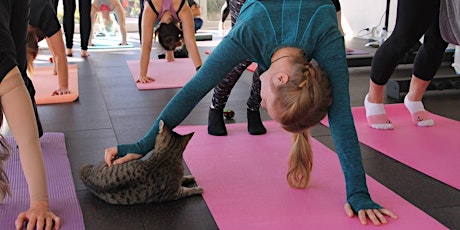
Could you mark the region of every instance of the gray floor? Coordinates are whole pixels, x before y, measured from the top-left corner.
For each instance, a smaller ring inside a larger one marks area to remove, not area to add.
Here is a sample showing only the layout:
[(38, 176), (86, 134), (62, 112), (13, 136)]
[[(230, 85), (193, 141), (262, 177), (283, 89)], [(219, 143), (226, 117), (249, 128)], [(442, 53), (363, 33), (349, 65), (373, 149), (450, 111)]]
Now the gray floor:
[[(79, 166), (86, 163), (94, 163), (102, 160), (105, 148), (121, 143), (134, 142), (144, 135), (165, 104), (179, 90), (173, 89), (139, 91), (133, 83), (126, 61), (139, 59), (139, 44), (135, 34), (130, 34), (129, 38), (135, 45), (134, 49), (90, 51), (91, 56), (86, 59), (79, 59), (80, 52), (76, 50), (70, 62), (79, 64), (79, 82), (80, 98), (74, 103), (38, 106), (45, 132), (65, 132), (66, 143), (78, 196), (84, 217), (86, 229), (197, 229), (201, 230), (218, 228), (202, 197), (197, 196), (163, 204), (138, 205), (125, 207), (109, 205), (95, 198), (78, 179)], [(460, 229), (460, 191), (446, 185), (383, 155), (367, 146), (362, 145), (365, 168), (368, 174), (451, 229)], [(430, 111), (460, 121), (460, 90), (427, 91), (424, 101), (426, 108)], [(229, 100), (228, 107), (236, 111), (235, 122), (246, 122), (245, 105), (250, 85), (250, 74), (246, 72), (235, 88)], [(368, 86), (370, 67), (365, 67), (350, 68), (350, 87), (353, 106), (361, 106)], [(206, 124), (210, 98), (208, 94), (182, 124)], [(312, 131), (313, 136), (333, 149), (332, 141), (327, 128), (318, 124)], [(211, 50), (216, 42), (198, 42), (203, 61), (206, 57), (204, 50)], [(399, 66), (394, 78), (410, 76), (410, 65)], [(439, 75), (453, 74), (452, 67), (441, 67)], [(356, 44), (350, 44), (351, 48), (366, 49)], [(270, 119), (263, 111), (263, 119)], [(398, 102), (389, 99), (388, 103)], [(154, 50), (152, 58), (157, 57)]]

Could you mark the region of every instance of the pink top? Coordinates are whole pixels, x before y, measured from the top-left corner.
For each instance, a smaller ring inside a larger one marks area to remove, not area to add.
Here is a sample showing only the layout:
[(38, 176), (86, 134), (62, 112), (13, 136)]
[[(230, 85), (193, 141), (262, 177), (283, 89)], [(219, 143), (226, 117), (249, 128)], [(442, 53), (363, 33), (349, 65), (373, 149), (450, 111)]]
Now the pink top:
[(182, 1), (177, 11), (174, 9), (173, 0), (162, 0), (162, 2), (161, 11), (159, 12), (156, 10), (152, 2), (152, 0), (146, 0), (149, 4), (150, 6), (157, 15), (157, 21), (159, 21), (162, 17), (166, 11), (169, 11), (176, 21), (180, 21), (178, 14), (182, 8), (185, 2), (185, 0), (182, 0)]

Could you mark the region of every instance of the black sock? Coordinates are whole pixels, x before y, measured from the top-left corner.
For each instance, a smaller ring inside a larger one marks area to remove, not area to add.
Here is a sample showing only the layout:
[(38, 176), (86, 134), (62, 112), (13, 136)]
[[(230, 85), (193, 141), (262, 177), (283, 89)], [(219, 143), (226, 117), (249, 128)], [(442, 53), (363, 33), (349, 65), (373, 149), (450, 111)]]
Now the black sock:
[(225, 125), (223, 114), (223, 109), (216, 109), (210, 108), (209, 112), (208, 121), (208, 134), (216, 136), (223, 136), (227, 135), (227, 131)]
[(259, 135), (264, 134), (266, 133), (266, 129), (263, 124), (260, 117), (260, 113), (258, 109), (254, 110), (252, 110), (248, 108), (247, 111), (248, 131), (251, 135)]

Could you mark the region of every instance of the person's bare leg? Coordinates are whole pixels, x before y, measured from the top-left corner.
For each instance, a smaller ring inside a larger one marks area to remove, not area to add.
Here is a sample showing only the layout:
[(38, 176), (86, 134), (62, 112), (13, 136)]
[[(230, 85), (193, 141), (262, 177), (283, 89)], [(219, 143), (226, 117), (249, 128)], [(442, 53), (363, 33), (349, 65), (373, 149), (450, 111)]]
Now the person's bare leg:
[(114, 7), (114, 11), (116, 14), (118, 19), (118, 23), (120, 27), (121, 37), (122, 35), (122, 42), (119, 44), (122, 45), (127, 45), (127, 38), (126, 21), (126, 17), (125, 12), (120, 3), (116, 7)]
[(414, 75), (412, 75), (409, 91), (407, 95), (405, 96), (411, 101), (421, 101), (425, 92), (431, 81), (426, 81), (419, 78)]
[(416, 77), (415, 75), (412, 75), (411, 81), (408, 94), (405, 96), (404, 103), (406, 107), (409, 111), (412, 117), (414, 124), (425, 127), (433, 126), (435, 124), (434, 120), (429, 117), (424, 108), (422, 101), (423, 96), (425, 92), (431, 81), (426, 81)]
[(68, 57), (72, 57), (73, 56), (73, 52), (72, 48), (67, 48), (66, 50), (66, 54)]
[(93, 35), (94, 31), (93, 31), (95, 20), (96, 22), (97, 11), (98, 13), (99, 9), (93, 5), (92, 5), (90, 14), (91, 20), (91, 28), (89, 40), (88, 44), (89, 46), (93, 46), (92, 41), (94, 34)]
[(384, 106), (383, 101), (385, 86), (383, 85), (379, 85), (375, 84), (371, 79), (370, 82), (369, 91), (365, 98), (364, 102), (366, 113), (366, 117), (369, 124), (372, 128), (379, 129), (393, 129), (394, 127), (387, 115)]

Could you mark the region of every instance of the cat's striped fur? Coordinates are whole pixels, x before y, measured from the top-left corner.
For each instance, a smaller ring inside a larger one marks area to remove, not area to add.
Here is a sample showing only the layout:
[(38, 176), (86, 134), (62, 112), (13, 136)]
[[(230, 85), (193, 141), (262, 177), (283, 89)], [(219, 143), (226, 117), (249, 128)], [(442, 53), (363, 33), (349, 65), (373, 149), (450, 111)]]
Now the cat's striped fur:
[(102, 162), (96, 166), (86, 165), (81, 168), (80, 174), (80, 178), (93, 194), (105, 201), (112, 204), (121, 204), (125, 205), (155, 202), (163, 202), (203, 193), (203, 189), (199, 186), (189, 187), (185, 187), (185, 185), (195, 184), (195, 180), (193, 176), (184, 176), (183, 159), (183, 153), (193, 133), (185, 135), (180, 135), (172, 131), (160, 120), (160, 130), (157, 136), (154, 150), (150, 157), (146, 160), (140, 159), (121, 164), (108, 167), (106, 163)]

